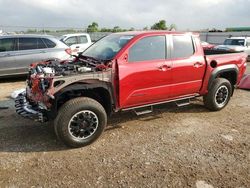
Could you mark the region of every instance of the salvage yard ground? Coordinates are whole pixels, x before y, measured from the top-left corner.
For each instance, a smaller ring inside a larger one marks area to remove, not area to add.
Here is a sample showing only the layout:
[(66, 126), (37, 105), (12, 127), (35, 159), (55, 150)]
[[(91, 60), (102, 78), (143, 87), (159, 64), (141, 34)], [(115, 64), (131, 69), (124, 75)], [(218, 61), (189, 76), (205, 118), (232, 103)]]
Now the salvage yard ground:
[[(47, 125), (33, 122), (22, 118), (15, 114), (13, 102), (9, 97), (11, 92), (19, 88), (23, 88), (25, 83), (23, 79), (17, 80), (2, 80), (0, 84), (0, 118), (0, 187), (67, 187), (71, 186), (78, 187), (156, 187), (156, 184), (160, 187), (237, 187), (246, 188), (250, 186), (250, 91), (242, 90), (236, 90), (228, 106), (220, 112), (210, 112), (203, 107), (201, 99), (196, 100), (189, 106), (178, 108), (173, 104), (162, 105), (155, 108), (154, 113), (138, 117), (132, 113), (123, 113), (115, 115), (109, 122), (109, 126), (101, 138), (91, 145), (81, 149), (69, 149), (57, 140), (51, 128)], [(250, 73), (250, 66), (248, 62), (248, 73)], [(4, 109), (1, 107), (9, 107)]]

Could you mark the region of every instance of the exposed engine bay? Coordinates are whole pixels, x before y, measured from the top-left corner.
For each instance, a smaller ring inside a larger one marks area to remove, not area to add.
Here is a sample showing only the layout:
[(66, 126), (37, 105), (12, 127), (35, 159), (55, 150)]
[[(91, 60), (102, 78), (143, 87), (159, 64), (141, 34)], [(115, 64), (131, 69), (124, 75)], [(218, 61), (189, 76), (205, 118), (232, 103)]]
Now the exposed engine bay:
[(74, 59), (70, 61), (50, 60), (45, 61), (31, 64), (27, 81), (27, 89), (26, 87), (27, 98), (31, 101), (36, 101), (44, 103), (48, 108), (50, 105), (49, 100), (54, 98), (54, 94), (63, 88), (71, 84), (78, 82), (84, 82), (88, 83), (88, 81), (94, 82), (92, 80), (101, 81), (110, 81), (111, 63), (110, 61), (104, 61), (95, 59), (91, 57), (83, 56), (79, 55)]
[(70, 61), (49, 60), (42, 62), (31, 64), (30, 75), (34, 74), (38, 74), (41, 76), (65, 76), (75, 74), (90, 72), (93, 72), (102, 71), (109, 68), (109, 65), (107, 65), (107, 61), (98, 60), (90, 57), (82, 56), (76, 56), (74, 60)]

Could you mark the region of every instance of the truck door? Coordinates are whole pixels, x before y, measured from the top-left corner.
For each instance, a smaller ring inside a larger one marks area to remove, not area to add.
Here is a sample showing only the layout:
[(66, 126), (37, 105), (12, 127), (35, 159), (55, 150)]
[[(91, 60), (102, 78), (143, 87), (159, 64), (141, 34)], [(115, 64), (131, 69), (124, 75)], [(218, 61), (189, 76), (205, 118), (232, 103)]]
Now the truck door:
[(171, 61), (166, 60), (167, 55), (166, 40), (166, 35), (157, 35), (155, 36), (148, 36), (140, 39), (135, 42), (128, 50), (125, 55), (128, 57), (119, 62), (119, 92), (120, 100), (119, 100), (121, 108), (131, 107), (141, 105), (148, 104), (161, 101), (168, 99), (170, 95), (170, 89), (169, 89), (172, 77), (171, 70), (172, 65)]
[(171, 89), (172, 90), (171, 95), (172, 99), (173, 98), (199, 93), (202, 86), (202, 82), (206, 67), (206, 63), (204, 58), (204, 54), (201, 46), (197, 46), (194, 44), (200, 44), (198, 37), (194, 37), (194, 38), (190, 35), (172, 35), (172, 39), (171, 58), (173, 65), (172, 69), (173, 79)]

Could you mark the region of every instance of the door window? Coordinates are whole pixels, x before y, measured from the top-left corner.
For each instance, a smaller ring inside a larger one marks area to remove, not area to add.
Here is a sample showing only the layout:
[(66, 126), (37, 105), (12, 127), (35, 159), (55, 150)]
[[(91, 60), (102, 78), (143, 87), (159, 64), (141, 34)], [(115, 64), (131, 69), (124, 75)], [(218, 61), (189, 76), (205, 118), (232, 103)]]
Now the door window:
[(192, 56), (194, 53), (194, 48), (192, 38), (191, 36), (187, 36), (183, 35), (184, 36), (173, 36), (173, 47), (172, 58), (186, 58)]
[(46, 48), (46, 46), (40, 38), (31, 38), (27, 37), (29, 38), (19, 38), (19, 50), (30, 50), (41, 49)]
[(82, 44), (88, 43), (88, 40), (86, 36), (82, 35), (83, 36), (79, 36), (79, 43)]
[(0, 39), (0, 52), (13, 51), (14, 51), (15, 42), (14, 38), (2, 38), (4, 39)]
[(144, 61), (157, 60), (161, 60), (166, 58), (166, 40), (165, 36), (153, 36), (149, 37), (146, 37), (140, 40), (129, 49), (129, 62), (137, 62)]
[(46, 44), (47, 48), (53, 48), (57, 45), (55, 43), (50, 40), (46, 38), (44, 38), (42, 39), (45, 44)]
[(77, 38), (75, 37), (70, 37), (64, 41), (66, 42), (65, 43), (69, 46), (76, 44), (77, 44)]
[(38, 37), (37, 42), (37, 47), (38, 49), (42, 49), (47, 48), (45, 44), (40, 37), (39, 39)]

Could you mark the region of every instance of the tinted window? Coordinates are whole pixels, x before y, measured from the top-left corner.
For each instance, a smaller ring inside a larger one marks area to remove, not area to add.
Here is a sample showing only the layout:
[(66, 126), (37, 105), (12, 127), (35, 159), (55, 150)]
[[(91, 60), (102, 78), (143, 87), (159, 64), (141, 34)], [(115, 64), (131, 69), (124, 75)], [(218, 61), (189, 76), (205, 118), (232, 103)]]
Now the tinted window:
[(50, 40), (46, 38), (44, 38), (42, 39), (44, 43), (45, 43), (48, 48), (53, 48), (57, 45), (55, 43)]
[(140, 40), (134, 45), (130, 48), (129, 53), (129, 62), (135, 62), (151, 60), (156, 60), (165, 59), (166, 57), (166, 45), (165, 36), (154, 36), (150, 37), (146, 37)]
[(80, 44), (88, 43), (87, 37), (85, 36), (79, 36), (79, 40)]
[(37, 47), (38, 49), (42, 49), (47, 48), (45, 44), (42, 40), (43, 39), (38, 38), (37, 41)]
[(75, 37), (69, 37), (69, 38), (65, 40), (65, 43), (69, 46), (74, 45), (72, 44), (77, 44), (77, 38)]
[(173, 49), (172, 58), (182, 58), (192, 56), (194, 52), (194, 48), (191, 36), (173, 36)]
[(19, 38), (19, 50), (28, 50), (37, 49), (38, 45), (36, 44), (38, 43), (37, 38)]
[(0, 52), (10, 51), (14, 51), (14, 39), (12, 38), (3, 38), (5, 39), (0, 39)]

